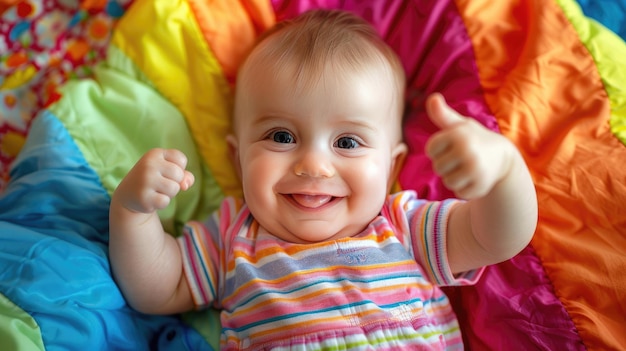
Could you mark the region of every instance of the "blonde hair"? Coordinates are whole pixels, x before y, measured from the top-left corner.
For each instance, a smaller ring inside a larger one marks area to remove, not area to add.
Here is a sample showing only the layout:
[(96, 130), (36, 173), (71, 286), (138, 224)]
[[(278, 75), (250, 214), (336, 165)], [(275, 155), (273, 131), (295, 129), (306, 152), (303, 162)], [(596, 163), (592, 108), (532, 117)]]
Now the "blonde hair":
[[(261, 36), (243, 64), (239, 73), (237, 84), (246, 84), (246, 77), (248, 70), (262, 69), (272, 74), (288, 69), (293, 73), (294, 90), (305, 89), (317, 83), (323, 76), (327, 68), (332, 67), (335, 72), (345, 72), (349, 73), (384, 69), (396, 90), (393, 95), (396, 100), (397, 113), (401, 115), (404, 109), (405, 74), (401, 63), (394, 51), (386, 44), (371, 25), (360, 17), (345, 11), (337, 10), (311, 10), (293, 19), (281, 21)], [(252, 68), (250, 62), (255, 63)]]

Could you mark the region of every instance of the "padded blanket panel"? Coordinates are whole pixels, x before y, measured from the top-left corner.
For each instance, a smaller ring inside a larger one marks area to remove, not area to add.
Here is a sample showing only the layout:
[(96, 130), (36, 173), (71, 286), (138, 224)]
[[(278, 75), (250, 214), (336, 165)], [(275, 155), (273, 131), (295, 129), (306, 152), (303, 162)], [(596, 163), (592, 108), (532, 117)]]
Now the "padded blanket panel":
[(213, 0), (58, 1), (24, 0), (4, 5), (0, 25), (0, 201), (0, 349), (207, 350), (219, 345), (218, 313), (211, 310), (176, 316), (146, 316), (129, 309), (111, 276), (107, 255), (109, 202), (112, 191), (142, 153), (155, 146), (180, 148), (186, 152), (198, 184), (158, 214), (174, 236), (186, 220), (206, 217), (224, 195), (240, 195), (240, 188), (227, 157), (224, 135), (229, 132), (232, 89), (238, 65), (257, 36), (278, 20), (286, 19), (313, 8), (342, 8), (366, 18), (399, 54), (408, 77), (405, 138), (411, 150), (396, 187), (415, 190), (424, 198), (443, 199), (452, 196), (433, 172), (422, 148), (435, 129), (426, 117), (422, 102), (430, 92), (441, 91), (453, 108), (511, 139), (520, 149), (532, 173), (538, 194), (540, 215), (537, 232), (531, 244), (512, 260), (488, 268), (478, 285), (446, 290), (454, 304), (468, 350), (620, 350), (626, 348), (626, 212), (620, 210), (626, 202), (626, 147), (626, 81), (625, 6), (623, 1), (523, 0), (360, 1), (312, 0)]

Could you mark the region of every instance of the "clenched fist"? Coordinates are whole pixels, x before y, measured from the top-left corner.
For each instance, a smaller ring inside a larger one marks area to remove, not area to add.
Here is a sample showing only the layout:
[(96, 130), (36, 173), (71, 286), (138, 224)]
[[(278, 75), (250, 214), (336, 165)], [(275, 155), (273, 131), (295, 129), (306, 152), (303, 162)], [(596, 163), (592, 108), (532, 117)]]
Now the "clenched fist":
[(173, 149), (151, 149), (134, 166), (116, 189), (115, 195), (123, 207), (130, 211), (142, 213), (150, 213), (168, 206), (172, 198), (176, 196), (180, 191), (189, 189), (194, 183), (194, 175), (186, 170), (187, 158), (181, 151)]

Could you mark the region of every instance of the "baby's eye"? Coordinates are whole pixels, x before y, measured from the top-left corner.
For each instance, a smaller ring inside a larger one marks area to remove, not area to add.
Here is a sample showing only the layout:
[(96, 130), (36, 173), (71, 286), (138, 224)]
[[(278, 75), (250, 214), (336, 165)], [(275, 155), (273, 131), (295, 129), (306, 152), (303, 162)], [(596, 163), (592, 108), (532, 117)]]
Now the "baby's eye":
[(342, 149), (353, 149), (359, 147), (359, 144), (354, 138), (350, 137), (341, 137), (335, 142), (335, 146)]
[(271, 139), (275, 142), (280, 143), (286, 143), (284, 144), (292, 143), (294, 142), (294, 138), (289, 132), (283, 131), (276, 131), (270, 135)]

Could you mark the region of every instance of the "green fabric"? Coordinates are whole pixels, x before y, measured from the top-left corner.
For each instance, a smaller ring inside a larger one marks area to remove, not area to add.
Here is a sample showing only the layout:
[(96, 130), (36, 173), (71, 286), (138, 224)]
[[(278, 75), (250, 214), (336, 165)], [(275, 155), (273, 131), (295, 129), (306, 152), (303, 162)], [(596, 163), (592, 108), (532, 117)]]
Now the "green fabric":
[(106, 63), (108, 67), (124, 73), (128, 77), (137, 81), (157, 91), (158, 90), (146, 75), (135, 64), (126, 54), (114, 45), (108, 45), (107, 50)]
[[(215, 350), (219, 349), (221, 326), (219, 315), (219, 311), (211, 309), (190, 312), (183, 314), (183, 320), (189, 325), (199, 332)], [(128, 76), (151, 87), (156, 90), (156, 88), (145, 74), (119, 49), (113, 45), (109, 45), (107, 55), (107, 62), (108, 66), (117, 70), (122, 71)], [(216, 209), (223, 195), (219, 190), (218, 184), (211, 178), (211, 182), (206, 185), (215, 188), (214, 192), (208, 191), (205, 195), (216, 201), (208, 201), (211, 208), (211, 212)], [(208, 167), (203, 171), (208, 174)]]
[(220, 337), (221, 329), (220, 314), (218, 310), (212, 309), (207, 309), (203, 310), (190, 312), (183, 314), (183, 321), (191, 326), (203, 336), (212, 347), (216, 350), (220, 350)]
[[(68, 82), (61, 91), (63, 98), (49, 108), (64, 124), (90, 165), (98, 174), (105, 189), (111, 194), (125, 175), (145, 152), (154, 147), (178, 148), (188, 156), (188, 168), (195, 176), (196, 182), (192, 188), (179, 194), (166, 209), (159, 212), (165, 228), (170, 233), (179, 234), (183, 224), (190, 219), (203, 219), (218, 205), (223, 195), (200, 156), (183, 117), (179, 111), (139, 76), (139, 70), (132, 71), (133, 65), (126, 61), (125, 72), (105, 64), (95, 67), (95, 78)], [(118, 68), (123, 66), (124, 58), (118, 56), (115, 61)], [(119, 52), (112, 55), (123, 55)]]
[[(95, 79), (69, 82), (62, 90), (63, 99), (49, 108), (65, 125), (86, 159), (99, 176), (104, 187), (110, 195), (122, 179), (144, 152), (154, 147), (174, 147), (184, 152), (188, 158), (188, 168), (197, 180), (192, 188), (179, 194), (166, 209), (159, 212), (166, 231), (179, 235), (182, 224), (190, 219), (203, 219), (216, 209), (224, 196), (198, 152), (184, 118), (178, 109), (161, 96), (146, 76), (123, 52), (111, 45), (108, 50), (106, 63), (95, 68)], [(215, 349), (219, 349), (219, 337), (221, 329), (218, 312), (214, 310), (185, 313), (184, 320), (200, 333)]]
[(28, 350), (45, 350), (39, 326), (31, 316), (9, 300), (6, 296), (0, 293), (0, 349), (5, 350), (17, 351)]

